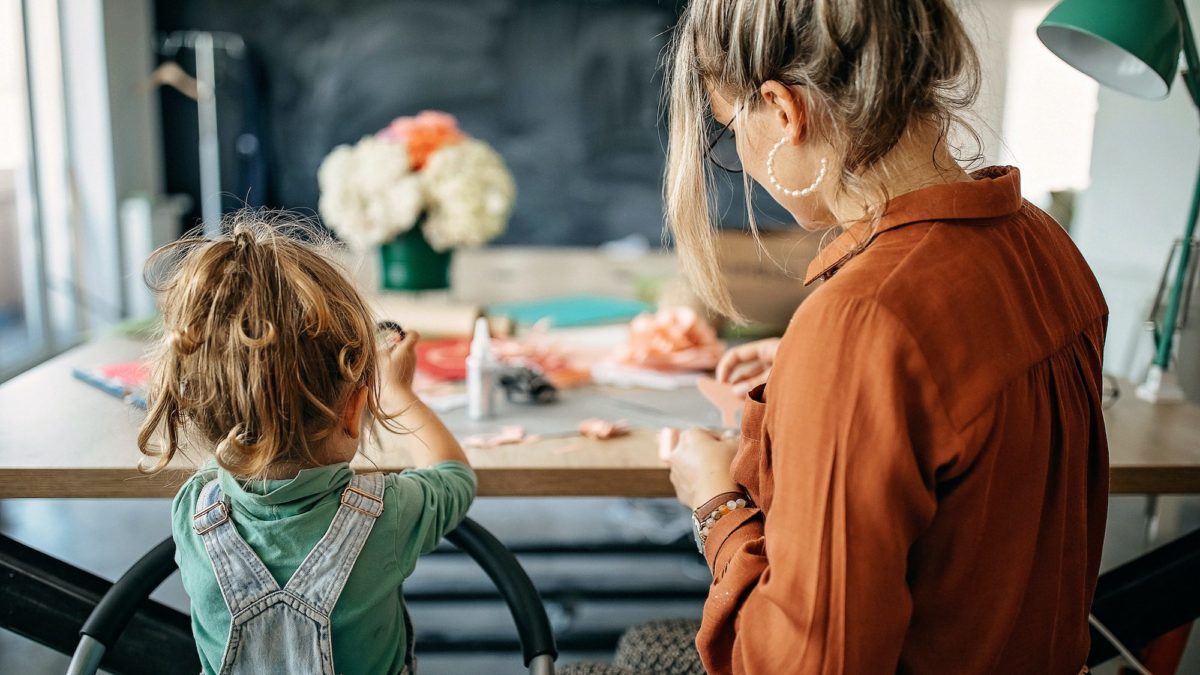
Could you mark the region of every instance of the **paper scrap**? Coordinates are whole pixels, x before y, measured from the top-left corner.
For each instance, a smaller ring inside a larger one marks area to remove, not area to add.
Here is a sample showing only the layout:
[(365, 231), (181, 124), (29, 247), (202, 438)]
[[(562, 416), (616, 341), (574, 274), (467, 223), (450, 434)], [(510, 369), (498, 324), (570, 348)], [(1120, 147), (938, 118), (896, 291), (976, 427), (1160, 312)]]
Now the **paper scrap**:
[(504, 426), (497, 433), (469, 436), (463, 440), (463, 445), (468, 448), (484, 449), (517, 444), (531, 443), (542, 439), (537, 435), (527, 435), (523, 426)]
[(628, 435), (631, 431), (628, 423), (622, 420), (614, 422), (596, 418), (585, 420), (579, 424), (578, 431), (583, 436), (595, 440), (607, 440)]

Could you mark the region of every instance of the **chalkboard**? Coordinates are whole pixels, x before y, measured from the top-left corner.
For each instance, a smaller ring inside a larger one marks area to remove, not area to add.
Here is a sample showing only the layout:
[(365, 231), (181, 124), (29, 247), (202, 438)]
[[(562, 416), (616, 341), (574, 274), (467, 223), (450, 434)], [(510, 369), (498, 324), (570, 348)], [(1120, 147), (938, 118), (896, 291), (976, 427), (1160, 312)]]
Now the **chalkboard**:
[[(337, 2), (326, 0), (157, 0), (157, 28), (165, 34), (177, 30), (218, 30), (240, 34), (249, 46), (244, 59), (218, 58), (218, 87), (226, 209), (243, 200), (252, 204), (315, 211), (318, 195), (315, 170), (329, 149), (384, 127), (393, 117), (429, 108), (456, 114), (465, 131), (496, 146), (516, 176), (518, 197), (513, 218), (500, 244), (591, 245), (638, 233), (657, 243), (662, 233), (661, 179), (666, 137), (661, 121), (661, 64), (670, 29), (678, 17), (676, 3), (645, 0), (582, 1), (552, 0), (360, 0)], [(173, 92), (163, 92), (164, 138), (169, 191), (197, 193), (194, 104)], [(726, 220), (740, 226), (744, 221), (738, 181), (726, 189)], [(190, 71), (185, 53), (178, 60)]]

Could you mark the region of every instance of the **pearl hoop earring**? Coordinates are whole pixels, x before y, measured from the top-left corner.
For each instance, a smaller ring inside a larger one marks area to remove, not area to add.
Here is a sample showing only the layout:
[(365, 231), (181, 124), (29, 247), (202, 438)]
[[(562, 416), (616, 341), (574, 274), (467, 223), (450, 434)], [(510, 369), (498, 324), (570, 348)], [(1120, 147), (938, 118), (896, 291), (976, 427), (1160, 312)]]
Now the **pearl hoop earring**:
[(774, 168), (774, 163), (775, 157), (780, 148), (787, 142), (786, 136), (776, 143), (768, 155), (767, 166), (768, 178), (773, 187), (785, 195), (793, 197), (802, 197), (811, 193), (816, 189), (823, 179), (826, 173), (827, 163), (825, 158), (821, 158), (820, 169), (818, 175), (812, 183), (808, 187), (797, 190), (790, 190), (782, 186), (778, 181), (775, 175)]

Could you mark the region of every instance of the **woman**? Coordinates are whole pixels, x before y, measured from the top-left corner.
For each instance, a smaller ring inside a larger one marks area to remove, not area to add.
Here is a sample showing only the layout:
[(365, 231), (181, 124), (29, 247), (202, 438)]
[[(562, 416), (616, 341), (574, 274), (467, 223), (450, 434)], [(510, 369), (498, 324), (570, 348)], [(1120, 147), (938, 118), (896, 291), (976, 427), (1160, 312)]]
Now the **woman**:
[[(707, 116), (734, 136), (742, 169), (808, 229), (840, 229), (810, 266), (807, 281), (826, 280), (799, 308), (780, 343), (750, 347), (754, 362), (773, 359), (768, 382), (750, 392), (737, 445), (696, 429), (684, 433), (672, 459), (672, 479), (681, 501), (697, 511), (699, 540), (714, 577), (696, 644), (710, 673), (1080, 673), (1089, 649), (1088, 614), (1098, 570), (1107, 504), (1107, 450), (1101, 411), (1101, 359), (1107, 308), (1092, 274), (1062, 228), (1020, 197), (1019, 172), (1005, 166), (966, 174), (951, 156), (947, 134), (977, 90), (978, 61), (962, 26), (946, 0), (694, 0), (677, 27), (670, 76), (670, 143), (665, 186), (669, 224), (691, 282), (714, 308), (736, 317), (717, 267), (706, 180)], [(735, 381), (741, 354), (732, 354), (720, 373)]]

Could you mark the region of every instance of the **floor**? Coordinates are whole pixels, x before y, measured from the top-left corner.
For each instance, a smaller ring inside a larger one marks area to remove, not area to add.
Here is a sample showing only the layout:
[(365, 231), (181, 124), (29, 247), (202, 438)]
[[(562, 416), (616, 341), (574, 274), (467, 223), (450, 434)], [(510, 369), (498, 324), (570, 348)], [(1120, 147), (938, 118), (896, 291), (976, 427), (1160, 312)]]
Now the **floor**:
[[(167, 535), (169, 503), (163, 500), (17, 500), (0, 503), (0, 532), (109, 578), (115, 577), (146, 549)], [(470, 514), (510, 545), (532, 542), (620, 541), (625, 542), (668, 541), (686, 533), (688, 522), (684, 510), (667, 500), (567, 499), (480, 499)], [(549, 559), (543, 556), (525, 556), (522, 561), (540, 588), (636, 586), (642, 588), (704, 588), (708, 574), (699, 558), (615, 556)], [(617, 629), (656, 617), (699, 616), (700, 602), (635, 602), (599, 601), (549, 607), (557, 632)], [(438, 605), (414, 604), (413, 611), (419, 634), (431, 635), (445, 631), (504, 637), (512, 635), (508, 613), (497, 603)], [(1109, 568), (1131, 558), (1143, 550), (1145, 497), (1116, 497), (1112, 499), (1103, 566)], [(64, 672), (67, 658), (9, 633), (0, 631), (0, 673), (18, 672), (36, 675)], [(517, 654), (473, 654), (469, 655), (422, 655), (420, 672), (430, 674), (525, 673)], [(410, 592), (463, 584), (487, 583), (469, 561), (435, 557), (425, 559), (405, 588)], [(1163, 498), (1160, 541), (1200, 527), (1200, 498)], [(154, 597), (183, 610), (187, 600), (174, 577)], [(1181, 673), (1200, 673), (1200, 637), (1194, 634)], [(559, 662), (605, 658), (608, 654), (564, 653)], [(1102, 675), (1116, 672), (1113, 664), (1098, 671)]]

